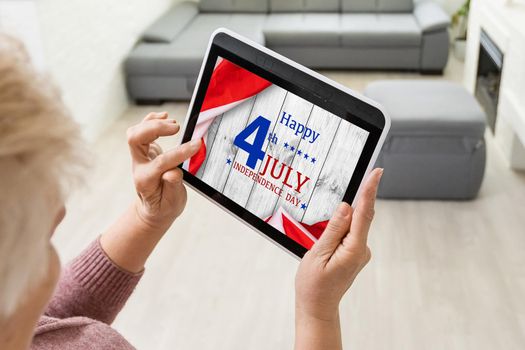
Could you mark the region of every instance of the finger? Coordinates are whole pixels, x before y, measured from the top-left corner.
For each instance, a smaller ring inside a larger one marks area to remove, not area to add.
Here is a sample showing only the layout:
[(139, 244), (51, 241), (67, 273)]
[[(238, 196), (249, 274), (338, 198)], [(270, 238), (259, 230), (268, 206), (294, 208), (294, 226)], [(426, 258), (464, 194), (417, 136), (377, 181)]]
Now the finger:
[(352, 209), (350, 205), (344, 202), (340, 203), (330, 220), (326, 228), (318, 242), (317, 241), (312, 249), (319, 255), (329, 258), (333, 253), (349, 231), (352, 217)]
[(164, 111), (165, 112), (152, 112), (148, 113), (144, 119), (143, 119), (144, 121), (156, 119), (165, 119), (168, 117), (168, 113)]
[(379, 168), (373, 170), (364, 184), (357, 206), (353, 214), (352, 225), (350, 231), (349, 239), (350, 239), (358, 243), (366, 245), (369, 229), (374, 216), (375, 210), (374, 208), (377, 190), (379, 184), (384, 170)]
[(155, 159), (157, 156), (163, 153), (162, 148), (155, 142), (153, 142), (149, 145), (148, 158), (151, 160)]
[(173, 149), (158, 156), (155, 160), (150, 163), (153, 168), (153, 172), (160, 176), (167, 171), (175, 168), (191, 157), (198, 152), (201, 146), (201, 139), (196, 139), (189, 142), (183, 144)]
[(170, 136), (176, 134), (180, 129), (180, 125), (174, 120), (147, 120), (128, 129), (127, 134), (128, 143), (130, 148), (133, 159), (138, 162), (145, 162), (149, 161), (148, 154), (150, 144), (158, 138), (162, 136)]

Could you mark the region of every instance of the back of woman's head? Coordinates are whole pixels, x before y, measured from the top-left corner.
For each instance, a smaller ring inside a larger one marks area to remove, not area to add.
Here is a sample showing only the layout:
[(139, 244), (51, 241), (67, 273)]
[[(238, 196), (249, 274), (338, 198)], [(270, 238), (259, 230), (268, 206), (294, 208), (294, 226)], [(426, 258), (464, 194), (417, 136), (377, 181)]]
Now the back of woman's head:
[(0, 33), (0, 235), (0, 321), (11, 314), (33, 283), (37, 283), (46, 271), (47, 265), (49, 237), (55, 217), (65, 198), (66, 193), (72, 182), (80, 178), (82, 168), (83, 150), (78, 127), (68, 114), (56, 90), (44, 75), (40, 74), (33, 69), (27, 54), (20, 42)]

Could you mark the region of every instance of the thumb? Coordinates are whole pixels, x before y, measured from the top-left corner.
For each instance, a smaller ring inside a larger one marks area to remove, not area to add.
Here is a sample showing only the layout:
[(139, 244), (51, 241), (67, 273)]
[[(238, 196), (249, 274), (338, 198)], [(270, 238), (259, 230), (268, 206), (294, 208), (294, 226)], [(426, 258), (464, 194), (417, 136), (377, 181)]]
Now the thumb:
[(162, 175), (162, 179), (164, 183), (165, 195), (173, 195), (178, 187), (182, 185), (183, 183), (183, 173), (181, 169), (179, 168), (174, 168), (174, 169), (167, 171)]
[(347, 203), (341, 202), (334, 213), (320, 239), (316, 243), (312, 249), (315, 250), (318, 255), (323, 256), (330, 257), (347, 234), (349, 232), (352, 216), (352, 207)]

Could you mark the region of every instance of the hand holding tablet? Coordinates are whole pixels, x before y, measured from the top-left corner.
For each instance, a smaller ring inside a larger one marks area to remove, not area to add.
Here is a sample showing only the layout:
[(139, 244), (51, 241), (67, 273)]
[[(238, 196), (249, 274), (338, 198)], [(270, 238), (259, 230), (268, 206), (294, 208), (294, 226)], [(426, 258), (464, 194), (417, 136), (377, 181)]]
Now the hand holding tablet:
[(347, 203), (341, 203), (331, 218), (327, 228), (318, 242), (304, 257), (297, 272), (295, 284), (296, 290), (296, 349), (342, 349), (339, 315), (339, 304), (345, 292), (349, 289), (357, 275), (371, 258), (370, 250), (367, 245), (368, 232), (374, 215), (374, 207), (378, 184), (382, 175), (382, 169), (375, 169), (364, 183), (363, 192), (354, 211)]
[(321, 236), (338, 204), (342, 201), (352, 204), (355, 200), (363, 178), (373, 165), (390, 125), (389, 119), (376, 104), (340, 85), (265, 48), (226, 30), (219, 30), (212, 37), (191, 104), (184, 131), (183, 142), (200, 139), (202, 143), (198, 152), (183, 164), (184, 180), (198, 191), (297, 257), (302, 257)]

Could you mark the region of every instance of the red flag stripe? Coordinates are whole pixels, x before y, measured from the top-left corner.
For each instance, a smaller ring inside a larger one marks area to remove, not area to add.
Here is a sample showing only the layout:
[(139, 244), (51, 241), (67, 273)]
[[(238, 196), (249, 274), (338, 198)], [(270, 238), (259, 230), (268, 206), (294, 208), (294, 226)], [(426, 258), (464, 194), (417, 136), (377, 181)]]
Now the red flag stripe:
[(328, 220), (318, 222), (310, 225), (305, 223), (296, 221), (294, 218), (281, 207), (275, 211), (273, 215), (263, 220), (275, 228), (279, 230), (305, 247), (309, 249), (322, 235), (328, 224)]
[(253, 96), (271, 85), (270, 82), (247, 70), (236, 65), (225, 59), (218, 64), (213, 73), (201, 108), (201, 112)]
[(328, 223), (328, 220), (324, 221), (323, 221), (310, 225), (301, 222), (301, 225), (316, 238), (319, 239), (326, 228)]
[(282, 219), (284, 229), (286, 235), (307, 249), (311, 249), (314, 243), (308, 236), (283, 214)]

